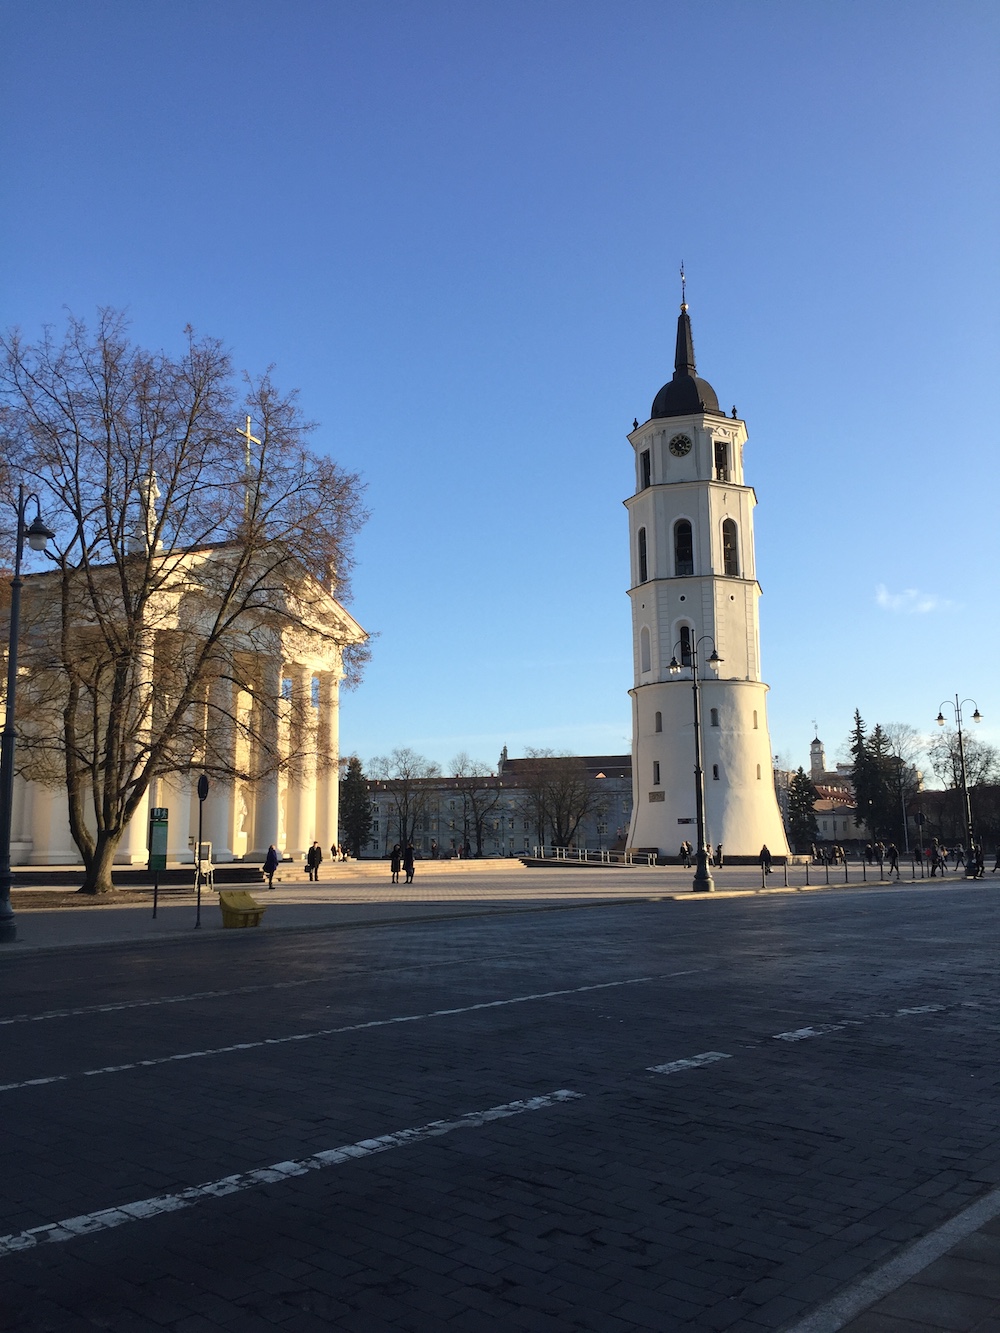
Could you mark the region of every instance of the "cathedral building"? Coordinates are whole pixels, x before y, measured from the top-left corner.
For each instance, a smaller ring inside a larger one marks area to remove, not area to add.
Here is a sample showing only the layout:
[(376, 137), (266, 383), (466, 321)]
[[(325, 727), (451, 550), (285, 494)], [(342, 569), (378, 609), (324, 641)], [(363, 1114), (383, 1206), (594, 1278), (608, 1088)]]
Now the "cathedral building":
[[(635, 458), (635, 491), (625, 502), (629, 517), (634, 672), (633, 701), (633, 809), (628, 846), (674, 855), (681, 841), (695, 843), (697, 806), (694, 698), (698, 700), (706, 842), (723, 845), (726, 856), (757, 856), (764, 843), (774, 855), (787, 855), (788, 847), (774, 789), (766, 707), (767, 685), (761, 680), (757, 582), (753, 530), (754, 491), (744, 480), (743, 453), (748, 431), (734, 409), (726, 416), (711, 385), (697, 375), (688, 306), (682, 302), (677, 328), (674, 375), (656, 394), (648, 420), (629, 435)], [(700, 689), (693, 691), (692, 672), (697, 671)]]

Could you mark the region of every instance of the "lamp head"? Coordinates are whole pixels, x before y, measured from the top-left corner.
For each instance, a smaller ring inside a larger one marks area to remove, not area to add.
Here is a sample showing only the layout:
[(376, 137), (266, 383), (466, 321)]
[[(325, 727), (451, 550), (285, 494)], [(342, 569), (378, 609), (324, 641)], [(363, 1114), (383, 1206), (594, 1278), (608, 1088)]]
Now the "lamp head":
[(979, 723), (982, 719), (982, 717), (977, 707), (972, 716), (972, 720), (976, 723)]
[(668, 667), (669, 674), (679, 674), (681, 667), (676, 658), (676, 656), (673, 656)]
[(718, 655), (717, 650), (713, 648), (713, 650), (708, 660), (710, 666), (716, 667), (721, 664), (724, 660)]
[(944, 727), (945, 719), (942, 712), (939, 711), (936, 719), (937, 725)]
[(48, 540), (55, 537), (55, 533), (48, 528), (43, 521), (39, 511), (28, 528), (26, 534), (29, 547), (35, 551), (44, 551)]

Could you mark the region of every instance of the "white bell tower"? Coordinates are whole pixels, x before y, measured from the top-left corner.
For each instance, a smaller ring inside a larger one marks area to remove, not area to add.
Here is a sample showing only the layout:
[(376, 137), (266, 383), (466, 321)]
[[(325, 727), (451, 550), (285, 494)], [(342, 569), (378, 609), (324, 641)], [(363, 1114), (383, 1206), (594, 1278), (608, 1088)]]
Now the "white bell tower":
[(633, 707), (633, 810), (628, 845), (674, 855), (684, 840), (697, 847), (694, 709), (691, 666), (695, 654), (700, 682), (700, 728), (706, 841), (713, 847), (722, 843), (725, 856), (757, 857), (764, 843), (775, 856), (787, 854), (788, 847), (774, 789), (766, 707), (767, 686), (760, 677), (758, 598), (753, 535), (754, 490), (743, 483), (743, 447), (748, 437), (744, 421), (720, 411), (713, 387), (697, 376), (687, 303), (683, 302), (678, 320), (674, 377), (656, 394), (649, 420), (628, 435), (635, 452), (636, 491), (625, 503), (629, 513), (634, 670)]

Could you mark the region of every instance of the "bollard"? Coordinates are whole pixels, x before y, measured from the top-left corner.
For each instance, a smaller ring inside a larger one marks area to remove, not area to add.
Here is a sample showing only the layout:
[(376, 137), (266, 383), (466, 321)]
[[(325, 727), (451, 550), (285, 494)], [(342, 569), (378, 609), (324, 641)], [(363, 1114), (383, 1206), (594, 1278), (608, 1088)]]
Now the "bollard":
[(788, 885), (788, 858), (786, 857), (783, 865), (784, 875), (784, 886), (787, 887)]
[(829, 862), (828, 858), (824, 858), (825, 881), (826, 885), (829, 885)]
[(810, 860), (808, 857), (806, 861), (805, 881), (807, 888), (810, 884), (809, 870), (810, 866)]
[(863, 882), (867, 882), (866, 865), (866, 858), (862, 852), (861, 861)]
[(845, 850), (844, 858), (845, 883), (849, 883), (848, 866), (848, 860), (847, 855)]

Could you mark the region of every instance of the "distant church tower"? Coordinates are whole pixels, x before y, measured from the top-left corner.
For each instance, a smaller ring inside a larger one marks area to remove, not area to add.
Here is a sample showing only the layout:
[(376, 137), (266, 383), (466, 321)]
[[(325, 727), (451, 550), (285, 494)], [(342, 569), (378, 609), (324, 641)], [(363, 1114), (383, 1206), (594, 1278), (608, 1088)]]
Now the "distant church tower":
[[(656, 394), (649, 420), (628, 435), (635, 452), (636, 492), (625, 503), (629, 513), (634, 670), (633, 707), (633, 809), (628, 846), (675, 854), (682, 840), (696, 844), (693, 703), (690, 669), (670, 675), (671, 658), (688, 667), (692, 645), (698, 644), (707, 842), (723, 845), (725, 855), (756, 856), (765, 842), (774, 855), (789, 851), (774, 789), (766, 707), (767, 687), (760, 678), (758, 599), (753, 536), (754, 491), (744, 484), (742, 451), (748, 435), (743, 421), (721, 411), (713, 388), (696, 374), (689, 309), (683, 301), (678, 319), (674, 377)], [(716, 668), (708, 663), (714, 647), (722, 661)]]

